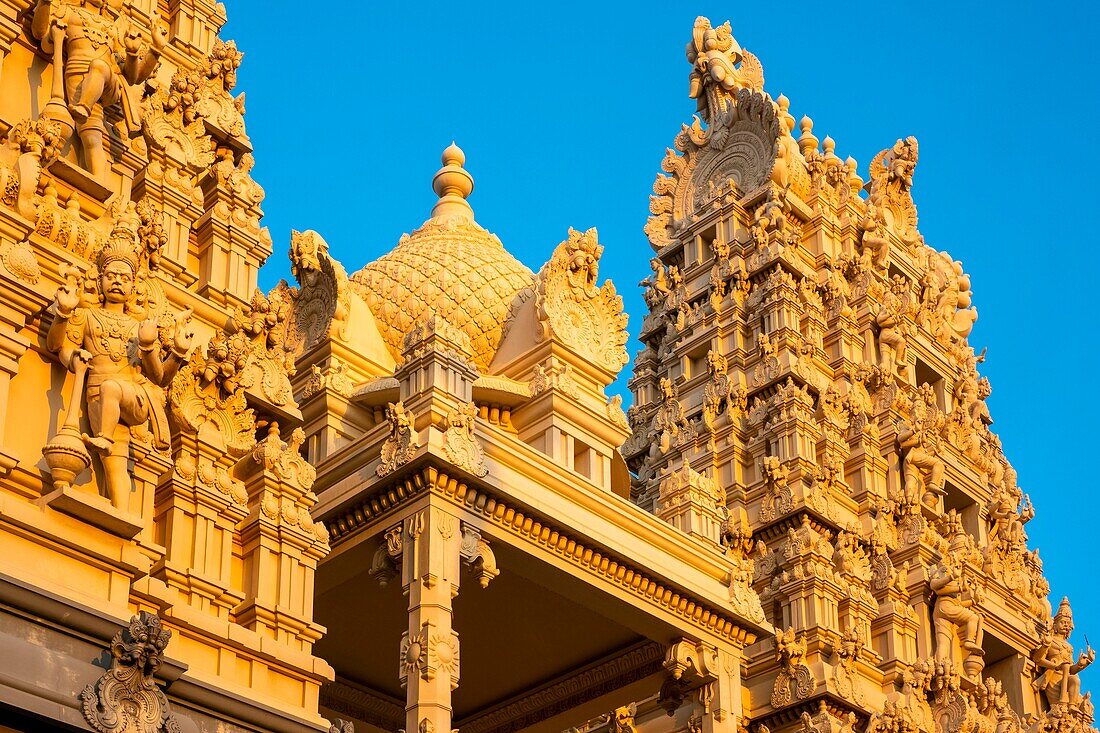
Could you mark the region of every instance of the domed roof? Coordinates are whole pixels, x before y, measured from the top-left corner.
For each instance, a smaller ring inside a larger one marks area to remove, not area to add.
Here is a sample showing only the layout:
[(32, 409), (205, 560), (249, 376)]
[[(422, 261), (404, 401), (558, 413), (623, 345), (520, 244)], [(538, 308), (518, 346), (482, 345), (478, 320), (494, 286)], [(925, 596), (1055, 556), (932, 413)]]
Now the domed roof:
[(433, 178), (433, 188), (440, 197), (432, 211), (432, 217), (410, 235), (403, 235), (396, 248), (351, 276), (352, 285), (370, 308), (389, 350), (400, 359), (403, 338), (418, 324), (434, 314), (468, 336), (472, 347), (471, 360), (480, 368), (488, 367), (505, 333), (509, 313), (532, 294), (533, 273), (504, 249), (499, 239), (474, 221), (473, 212), (466, 199), (473, 189), (473, 179), (463, 167), (464, 153), (453, 144), (443, 152), (443, 166)]

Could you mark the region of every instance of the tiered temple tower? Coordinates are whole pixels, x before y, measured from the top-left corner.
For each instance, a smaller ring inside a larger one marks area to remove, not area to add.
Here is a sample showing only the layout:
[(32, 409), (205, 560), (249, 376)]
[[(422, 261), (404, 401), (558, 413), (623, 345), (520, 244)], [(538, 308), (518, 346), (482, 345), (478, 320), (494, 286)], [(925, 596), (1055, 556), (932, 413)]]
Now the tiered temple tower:
[[(761, 63), (734, 40), (728, 23), (715, 27), (700, 17), (688, 45), (690, 96), (698, 100), (699, 116), (677, 135), (655, 183), (647, 232), (655, 254), (644, 294), (649, 308), (640, 337), (645, 346), (634, 364), (632, 434), (622, 451), (634, 475), (631, 499), (705, 543), (721, 546), (737, 562), (730, 602), (758, 596), (775, 634), (746, 650), (744, 724), (752, 731), (839, 731), (1086, 730), (1092, 722), (1092, 707), (1075, 674), (1094, 659), (1091, 650), (1077, 658), (1066, 639), (1073, 623), (1067, 600), (1053, 613), (1038, 554), (1028, 547), (1024, 526), (1034, 513), (1003, 453), (985, 403), (990, 387), (967, 337), (977, 316), (964, 267), (921, 237), (912, 192), (919, 151), (914, 137), (899, 140), (873, 158), (866, 182), (852, 159), (841, 159), (831, 138), (819, 141), (807, 116), (796, 125), (786, 98), (765, 93)], [(714, 485), (722, 501), (681, 502), (678, 497), (684, 484)]]

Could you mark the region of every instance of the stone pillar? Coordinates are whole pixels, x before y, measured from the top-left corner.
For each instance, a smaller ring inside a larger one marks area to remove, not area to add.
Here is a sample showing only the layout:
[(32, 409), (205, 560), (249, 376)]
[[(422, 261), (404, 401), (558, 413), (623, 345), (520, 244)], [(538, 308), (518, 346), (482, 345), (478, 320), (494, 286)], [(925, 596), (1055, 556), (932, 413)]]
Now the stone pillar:
[(440, 508), (428, 505), (405, 519), (402, 564), (403, 591), (408, 598), (408, 630), (401, 640), (399, 666), (400, 679), (407, 692), (405, 731), (421, 733), (449, 733), (452, 729), (452, 692), (459, 682), (459, 639), (452, 627), (452, 602), (459, 589), (461, 527), (458, 518)]
[(182, 430), (177, 434), (174, 449), (174, 470), (165, 474), (157, 490), (155, 514), (165, 549), (164, 559), (155, 565), (151, 574), (178, 592), (188, 605), (226, 621), (243, 597), (233, 578), (234, 535), (238, 525), (246, 516), (247, 495), (241, 483), (230, 474), (234, 461), (223, 445)]

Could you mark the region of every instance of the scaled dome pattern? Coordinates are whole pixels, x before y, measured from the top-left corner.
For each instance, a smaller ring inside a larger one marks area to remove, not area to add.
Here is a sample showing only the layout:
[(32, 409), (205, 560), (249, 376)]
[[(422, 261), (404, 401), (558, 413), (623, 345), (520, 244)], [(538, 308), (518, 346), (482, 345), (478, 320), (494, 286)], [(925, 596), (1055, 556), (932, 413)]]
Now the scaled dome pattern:
[(473, 221), (473, 211), (465, 200), (473, 188), (473, 179), (462, 167), (465, 155), (453, 144), (443, 154), (444, 167), (434, 175), (433, 186), (440, 197), (429, 220), (410, 235), (403, 236), (395, 249), (351, 276), (352, 285), (369, 306), (390, 352), (400, 360), (404, 335), (434, 314), (468, 336), (472, 347), (471, 360), (483, 370), (488, 367), (506, 331), (506, 324), (512, 309), (531, 296), (534, 274), (505, 249), (498, 238)]

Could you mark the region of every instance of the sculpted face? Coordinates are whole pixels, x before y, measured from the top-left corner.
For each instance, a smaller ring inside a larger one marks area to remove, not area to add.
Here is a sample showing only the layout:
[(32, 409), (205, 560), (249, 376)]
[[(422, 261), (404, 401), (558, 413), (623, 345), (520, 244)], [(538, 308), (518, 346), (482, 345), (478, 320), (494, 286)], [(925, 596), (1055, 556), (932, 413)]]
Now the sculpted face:
[(1073, 627), (1072, 620), (1063, 616), (1054, 618), (1053, 627), (1053, 631), (1059, 636), (1066, 638), (1072, 633)]
[(124, 303), (130, 298), (134, 291), (134, 271), (126, 262), (116, 261), (107, 265), (100, 275), (100, 290), (107, 302), (112, 303)]

